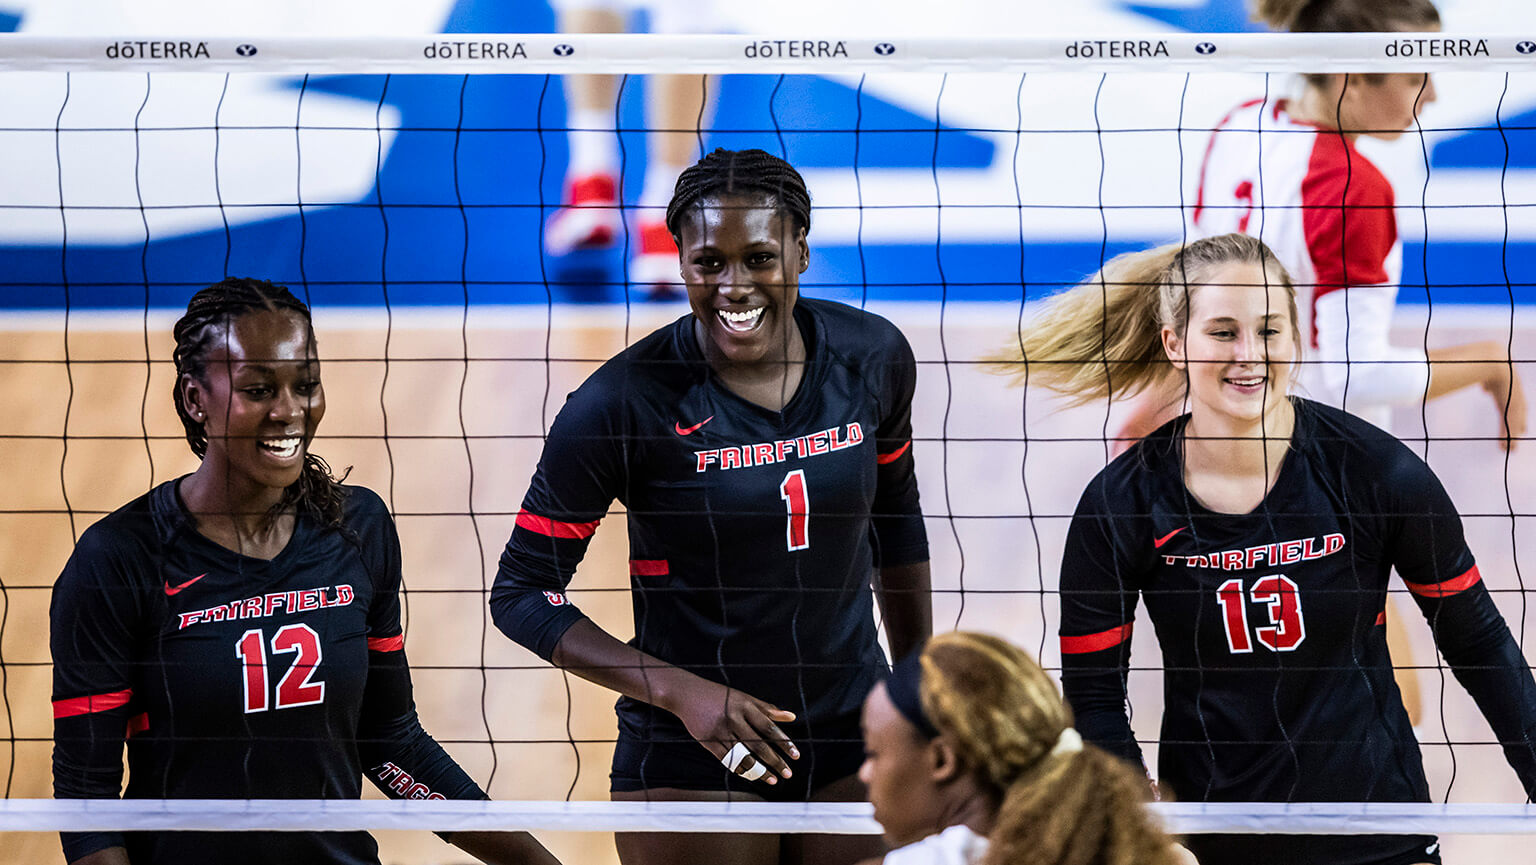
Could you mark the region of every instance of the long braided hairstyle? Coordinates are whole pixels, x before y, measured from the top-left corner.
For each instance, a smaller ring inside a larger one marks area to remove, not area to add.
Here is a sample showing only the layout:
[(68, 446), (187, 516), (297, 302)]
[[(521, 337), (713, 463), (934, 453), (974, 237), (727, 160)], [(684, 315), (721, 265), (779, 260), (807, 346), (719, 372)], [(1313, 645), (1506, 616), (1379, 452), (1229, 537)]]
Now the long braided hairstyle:
[(705, 199), (720, 195), (759, 194), (769, 199), (790, 218), (795, 228), (809, 231), (811, 219), (811, 200), (803, 178), (797, 170), (785, 160), (759, 149), (734, 151), (717, 148), (680, 174), (665, 216), (667, 227), (675, 239), (680, 239), (681, 220)]
[[(184, 401), (181, 385), (182, 377), (188, 375), (205, 382), (208, 353), (226, 340), (235, 321), (247, 314), (265, 311), (293, 312), (302, 317), (313, 341), (310, 309), (287, 288), (264, 280), (245, 277), (228, 277), (219, 283), (200, 290), (190, 300), (185, 314), (177, 322), (173, 331), (176, 345), (173, 356), (177, 375), (173, 388), (173, 400), (190, 448), (201, 459), (207, 455), (208, 441), (204, 425), (192, 417)], [(342, 528), (344, 490), (326, 462), (313, 453), (306, 453), (300, 478), (286, 489), (270, 515), (274, 516), (291, 507), (329, 527)]]

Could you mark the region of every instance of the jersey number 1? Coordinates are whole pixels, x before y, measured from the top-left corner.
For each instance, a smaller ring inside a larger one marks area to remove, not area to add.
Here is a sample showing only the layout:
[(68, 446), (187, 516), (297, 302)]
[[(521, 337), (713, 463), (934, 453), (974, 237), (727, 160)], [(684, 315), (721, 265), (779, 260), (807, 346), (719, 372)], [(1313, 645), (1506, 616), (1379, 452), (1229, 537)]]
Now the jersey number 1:
[[(1294, 651), (1306, 637), (1298, 586), (1286, 576), (1276, 574), (1255, 580), (1245, 599), (1242, 580), (1234, 578), (1223, 583), (1217, 590), (1217, 598), (1222, 610), (1227, 642), (1232, 653), (1251, 653), (1253, 649), (1252, 638), (1275, 652)], [(1254, 604), (1267, 604), (1269, 624), (1254, 628), (1250, 639), (1247, 617), (1247, 601), (1249, 597)]]
[(244, 705), (244, 713), (264, 712), (269, 708), (281, 709), (320, 703), (324, 701), (325, 683), (310, 681), (321, 660), (322, 652), (318, 634), (306, 624), (289, 624), (279, 629), (271, 640), (271, 652), (275, 654), (294, 653), (295, 658), (277, 685), (276, 698), (269, 707), (268, 668), (264, 632), (260, 629), (247, 630), (236, 642), (235, 657), (242, 662)]
[(803, 468), (789, 471), (781, 483), (780, 490), (781, 499), (785, 502), (787, 513), (786, 542), (788, 551), (809, 549), (808, 528), (809, 512), (807, 487)]

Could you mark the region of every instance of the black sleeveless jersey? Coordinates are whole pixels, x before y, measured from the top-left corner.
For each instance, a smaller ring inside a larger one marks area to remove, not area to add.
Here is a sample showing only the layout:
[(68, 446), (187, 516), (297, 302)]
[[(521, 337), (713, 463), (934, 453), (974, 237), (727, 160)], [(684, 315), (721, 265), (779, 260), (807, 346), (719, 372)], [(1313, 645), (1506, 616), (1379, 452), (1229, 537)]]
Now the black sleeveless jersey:
[[(1127, 721), (1124, 682), (1136, 603), (1144, 600), (1162, 651), (1165, 687), (1158, 781), (1180, 801), (1429, 801), (1420, 753), (1393, 678), (1385, 637), (1385, 600), (1394, 566), (1431, 622), (1441, 650), (1488, 717), (1528, 790), (1536, 789), (1536, 687), (1516, 645), (1483, 586), (1456, 509), (1430, 469), (1396, 439), (1350, 414), (1297, 398), (1293, 441), (1270, 494), (1248, 515), (1219, 514), (1204, 509), (1184, 488), (1180, 440), (1187, 416), (1168, 424), (1109, 465), (1087, 486), (1069, 530), (1061, 574), (1063, 686), (1085, 738), (1140, 764), (1141, 756)], [(1221, 846), (1221, 861), (1240, 852), (1246, 862), (1373, 863), (1395, 849), (1425, 851), (1434, 839), (1257, 835), (1247, 846)], [(1191, 836), (1190, 847), (1198, 856), (1210, 836)]]
[[(797, 392), (781, 412), (767, 409), (736, 396), (714, 379), (696, 341), (690, 314), (657, 331), (606, 363), (572, 394), (554, 423), (503, 557), (490, 600), (496, 623), (510, 637), (548, 659), (567, 628), (582, 616), (564, 592), (593, 532), (615, 499), (627, 508), (636, 647), (655, 657), (769, 701), (808, 720), (855, 716), (864, 697), (886, 668), (874, 626), (871, 587), (873, 568), (928, 560), (911, 449), (910, 411), (916, 366), (906, 339), (885, 319), (833, 302), (801, 298), (793, 312), (807, 346), (807, 364)], [(641, 724), (666, 713), (625, 698), (619, 708)]]
[[(241, 556), (196, 533), (172, 480), (101, 520), (85, 531), (53, 590), (51, 647), (54, 662), (55, 792), (58, 798), (118, 797), (125, 735), (130, 769), (127, 798), (359, 798), (362, 774), (395, 798), (485, 798), (477, 786), (421, 728), (414, 708), (400, 622), (400, 548), (392, 519), (377, 494), (348, 486), (343, 531), (324, 527), (300, 515), (287, 548), (270, 561)], [(182, 832), (65, 834), (65, 851), (70, 860), (107, 846), (124, 845), (135, 865), (211, 862), (378, 863), (376, 844), (367, 833), (218, 833)]]

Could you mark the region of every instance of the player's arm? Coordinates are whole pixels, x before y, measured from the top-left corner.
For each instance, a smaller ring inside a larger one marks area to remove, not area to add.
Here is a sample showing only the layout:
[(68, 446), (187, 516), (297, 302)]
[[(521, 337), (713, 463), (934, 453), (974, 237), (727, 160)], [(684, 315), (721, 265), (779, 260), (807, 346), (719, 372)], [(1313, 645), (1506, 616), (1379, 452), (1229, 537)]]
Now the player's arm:
[(1128, 569), (1114, 541), (1113, 521), (1126, 519), (1113, 514), (1102, 498), (1102, 475), (1089, 484), (1071, 522), (1064, 551), (1060, 582), (1062, 675), (1063, 692), (1073, 712), (1076, 726), (1085, 740), (1123, 758), (1145, 771), (1142, 754), (1131, 729), (1127, 712), (1128, 699), (1127, 678), (1130, 661), (1130, 641), (1138, 595), (1134, 589), (1127, 586)]
[(618, 640), (587, 618), (565, 593), (598, 524), (627, 482), (627, 467), (638, 438), (625, 434), (621, 395), (590, 380), (572, 396), (555, 421), (499, 565), (489, 600), (493, 621), (505, 635), (544, 659), (589, 681), (676, 714), (699, 743), (718, 757), (724, 757), (737, 741), (746, 745), (757, 760), (782, 777), (790, 774), (784, 755), (798, 758), (798, 752), (776, 724), (794, 717), (770, 704), (675, 667)]
[(932, 633), (932, 596), (928, 546), (919, 497), (912, 443), (911, 407), (916, 385), (916, 362), (909, 345), (898, 332), (891, 333), (892, 358), (886, 363), (887, 380), (882, 396), (880, 425), (875, 434), (877, 485), (871, 516), (876, 566), (875, 588), (892, 660), (899, 660), (922, 644)]
[[(349, 518), (359, 538), (359, 548), (374, 581), (373, 601), (368, 613), (368, 668), (357, 732), (357, 751), (370, 781), (392, 799), (486, 799), (485, 793), (421, 725), (414, 702), (412, 682), (400, 624), (401, 551), (395, 526), (382, 502), (368, 490), (353, 492)], [(558, 862), (528, 832), (440, 833), (439, 835), (485, 862), (512, 865), (547, 865)]]
[(1536, 796), (1536, 680), (1487, 588), (1464, 541), (1460, 517), (1435, 475), (1404, 447), (1393, 475), (1394, 510), (1399, 515), (1394, 533), (1394, 564), (1428, 621), (1441, 654), (1482, 711), (1529, 796)]
[[(54, 794), (57, 799), (113, 799), (121, 794), (123, 748), (131, 710), (134, 633), (142, 612), (142, 602), (114, 545), (101, 532), (87, 531), (54, 587), (50, 611), (50, 646), (54, 664), (53, 677), (54, 750), (53, 755)], [(60, 833), (66, 861), (111, 865), (128, 861), (119, 832)]]

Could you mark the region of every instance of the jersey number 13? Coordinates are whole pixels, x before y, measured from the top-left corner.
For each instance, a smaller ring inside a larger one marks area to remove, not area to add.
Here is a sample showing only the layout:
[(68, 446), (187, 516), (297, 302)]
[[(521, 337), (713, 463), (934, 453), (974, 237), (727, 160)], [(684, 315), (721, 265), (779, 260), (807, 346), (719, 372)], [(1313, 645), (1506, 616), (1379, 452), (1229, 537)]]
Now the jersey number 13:
[[(1256, 579), (1246, 593), (1241, 579), (1229, 579), (1217, 588), (1217, 600), (1221, 607), (1228, 646), (1232, 653), (1252, 653), (1254, 640), (1277, 653), (1292, 651), (1299, 647), (1305, 638), (1305, 628), (1298, 586), (1282, 573)], [(1250, 598), (1253, 604), (1267, 605), (1268, 623), (1250, 629), (1248, 619), (1248, 602)]]

